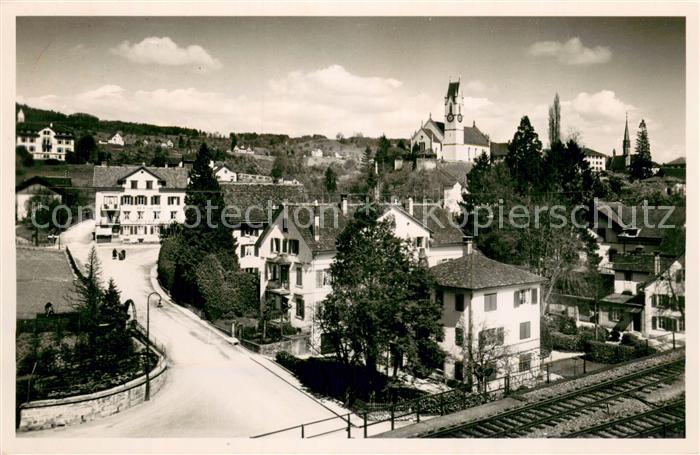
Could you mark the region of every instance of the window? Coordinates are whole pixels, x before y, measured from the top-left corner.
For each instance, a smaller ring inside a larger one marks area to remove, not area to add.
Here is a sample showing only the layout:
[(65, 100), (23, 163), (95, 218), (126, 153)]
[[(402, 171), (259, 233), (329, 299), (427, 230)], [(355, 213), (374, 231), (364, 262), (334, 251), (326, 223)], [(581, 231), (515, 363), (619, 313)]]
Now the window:
[(149, 180), (147, 181), (146, 182), (146, 189), (153, 189), (153, 181)]
[(463, 381), (464, 377), (464, 366), (463, 362), (459, 361), (455, 362), (455, 368), (454, 379), (458, 381)]
[(299, 240), (291, 239), (289, 241), (289, 252), (293, 255), (298, 255), (299, 253)]
[(130, 184), (131, 189), (137, 189), (138, 187), (138, 181), (134, 180), (132, 180), (131, 179)]
[(415, 240), (415, 246), (418, 248), (422, 248), (424, 245), (424, 237), (416, 237)]
[(160, 216), (160, 212), (158, 211), (154, 211), (153, 214), (153, 220), (159, 220)]
[(484, 296), (485, 302), (485, 311), (493, 311), (497, 310), (497, 293), (493, 293), (491, 294), (487, 294)]
[(632, 281), (632, 272), (630, 271), (625, 271), (624, 274), (624, 281)]
[(444, 301), (444, 294), (443, 290), (436, 290), (436, 295), (435, 293), (436, 299), (436, 303), (440, 304), (438, 305), (443, 305)]
[(524, 322), (520, 323), (520, 340), (522, 340), (530, 338), (531, 334), (531, 324), (528, 320), (528, 322)]
[(301, 265), (297, 265), (295, 269), (296, 269), (296, 286), (301, 287), (303, 286), (303, 269)]
[(247, 237), (256, 236), (258, 235), (258, 229), (256, 229), (248, 227), (244, 227), (242, 230), (242, 235)]
[(455, 311), (459, 311), (460, 312), (464, 311), (464, 295), (462, 294), (455, 294)]
[(129, 220), (130, 218), (130, 211), (124, 211), (123, 214), (123, 216), (125, 220)]
[(503, 345), (504, 341), (504, 327), (498, 327), (500, 328), (485, 329), (479, 332), (479, 343), (481, 347), (489, 345)]
[(609, 309), (608, 314), (608, 319), (611, 321), (619, 321), (621, 318), (621, 313), (620, 309), (615, 308), (613, 309)]
[(539, 302), (538, 297), (538, 288), (535, 288), (531, 289), (531, 303), (534, 304), (538, 304)]
[(179, 205), (180, 203), (180, 197), (173, 196), (169, 196), (168, 199), (168, 205)]
[(160, 196), (151, 196), (151, 205), (160, 205)]
[(530, 354), (521, 354), (519, 357), (519, 369), (518, 367), (519, 372), (524, 372), (530, 370), (531, 366), (531, 358)]
[(462, 327), (455, 327), (455, 345), (458, 346), (463, 346), (464, 342), (464, 331)]
[(170, 214), (170, 219), (172, 220), (176, 219), (176, 216), (177, 212), (175, 211), (171, 211)]
[(271, 251), (274, 252), (280, 252), (280, 239), (278, 238), (274, 238), (271, 242)]
[(486, 381), (493, 381), (497, 379), (498, 370), (497, 365), (495, 361), (491, 361), (486, 363), (484, 372), (486, 377)]
[(243, 257), (252, 256), (253, 254), (254, 249), (254, 245), (242, 245), (241, 248), (241, 257)]
[(326, 270), (317, 270), (316, 273), (316, 287), (319, 288), (326, 286), (330, 284), (330, 276), (327, 272)]
[(296, 299), (296, 317), (300, 319), (304, 319), (305, 315), (305, 303), (303, 299), (303, 298), (297, 296)]
[(142, 195), (139, 195), (135, 197), (135, 201), (136, 205), (146, 205), (147, 203), (147, 197)]
[(124, 205), (132, 205), (133, 203), (133, 197), (129, 195), (125, 195), (121, 197), (121, 204)]
[(288, 253), (288, 238), (287, 240), (286, 238), (282, 240), (282, 252), (284, 253)]
[(143, 220), (143, 216), (144, 212), (142, 211), (138, 211), (137, 214), (137, 219), (139, 220)]

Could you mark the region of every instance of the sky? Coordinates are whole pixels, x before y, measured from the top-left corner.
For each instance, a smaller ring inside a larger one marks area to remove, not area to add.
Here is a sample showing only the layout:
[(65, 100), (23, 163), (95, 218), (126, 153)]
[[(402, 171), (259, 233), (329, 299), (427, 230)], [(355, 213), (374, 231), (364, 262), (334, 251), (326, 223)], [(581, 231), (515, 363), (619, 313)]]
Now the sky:
[(216, 18), (132, 17), (26, 17), (17, 19), (17, 102), (68, 113), (86, 112), (102, 118), (190, 127), (225, 134), (232, 132), (284, 133), (294, 136), (317, 133), (332, 137), (338, 133), (409, 138), (430, 113), (434, 119), (444, 119), (444, 98), (449, 80), (462, 80), (466, 124), (474, 123), (495, 142), (511, 140), (521, 118), (527, 114), (546, 146), (548, 106), (558, 92), (562, 107), (562, 132), (565, 137), (575, 134), (585, 146), (610, 155), (614, 147), (620, 154), (626, 113), (629, 119), (633, 148), (640, 119), (646, 120), (654, 160), (661, 163), (685, 154), (685, 18), (649, 18), (341, 17), (220, 17)]

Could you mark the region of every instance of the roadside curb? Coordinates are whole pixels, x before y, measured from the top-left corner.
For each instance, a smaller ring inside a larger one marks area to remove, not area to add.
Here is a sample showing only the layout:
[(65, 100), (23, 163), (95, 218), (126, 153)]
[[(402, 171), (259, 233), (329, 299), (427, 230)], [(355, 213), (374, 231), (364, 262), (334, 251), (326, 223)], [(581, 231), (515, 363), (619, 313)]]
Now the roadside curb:
[(161, 296), (161, 298), (184, 315), (197, 323), (213, 332), (222, 339), (233, 346), (240, 346), (239, 340), (234, 337), (229, 337), (224, 334), (217, 328), (182, 306), (174, 302), (168, 292), (163, 289), (158, 282), (157, 277), (157, 265), (154, 265), (151, 269), (149, 276), (152, 288)]

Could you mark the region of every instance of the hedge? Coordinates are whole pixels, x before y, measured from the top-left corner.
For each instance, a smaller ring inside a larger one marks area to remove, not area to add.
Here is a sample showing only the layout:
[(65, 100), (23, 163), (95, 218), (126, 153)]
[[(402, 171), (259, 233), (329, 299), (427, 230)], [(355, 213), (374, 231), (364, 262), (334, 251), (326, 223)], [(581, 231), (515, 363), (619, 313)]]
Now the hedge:
[(559, 351), (578, 352), (582, 351), (579, 341), (580, 341), (579, 337), (575, 335), (568, 335), (557, 332), (552, 332), (550, 335), (552, 343), (552, 348)]
[(620, 363), (632, 360), (653, 354), (656, 350), (641, 344), (634, 346), (627, 346), (594, 341), (589, 341), (586, 345), (586, 359), (594, 362), (610, 364)]

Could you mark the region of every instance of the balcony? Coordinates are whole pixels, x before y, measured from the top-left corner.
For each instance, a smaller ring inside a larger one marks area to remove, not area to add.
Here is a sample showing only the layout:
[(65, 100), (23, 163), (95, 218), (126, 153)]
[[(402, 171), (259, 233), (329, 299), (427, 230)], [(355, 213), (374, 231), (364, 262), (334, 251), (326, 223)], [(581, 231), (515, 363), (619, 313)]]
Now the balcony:
[(289, 287), (290, 287), (289, 281), (273, 280), (269, 280), (266, 289), (269, 292), (281, 295), (290, 295)]
[(120, 221), (118, 217), (108, 218), (110, 217), (101, 217), (99, 221), (99, 225), (102, 226), (116, 226), (120, 225)]
[(102, 210), (109, 211), (114, 211), (119, 210), (119, 205), (116, 203), (108, 203), (110, 204), (105, 203), (102, 207)]

